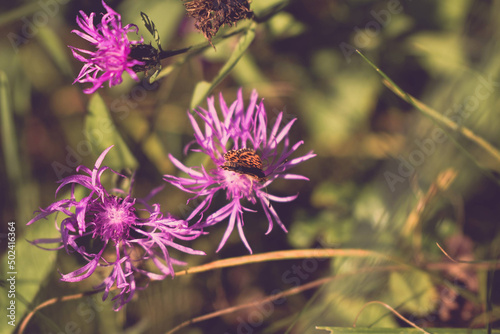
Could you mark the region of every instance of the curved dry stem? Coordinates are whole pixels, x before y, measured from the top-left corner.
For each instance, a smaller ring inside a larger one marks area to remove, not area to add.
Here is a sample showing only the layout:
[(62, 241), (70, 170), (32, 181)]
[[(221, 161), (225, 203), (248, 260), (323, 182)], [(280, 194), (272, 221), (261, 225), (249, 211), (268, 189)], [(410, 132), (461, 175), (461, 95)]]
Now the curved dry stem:
[(437, 247), (441, 250), (444, 255), (451, 261), (458, 264), (499, 264), (500, 262), (500, 261), (494, 260), (473, 261), (457, 260), (453, 259), (440, 245), (440, 244), (436, 242)]
[(176, 276), (180, 276), (195, 273), (203, 272), (221, 268), (237, 266), (246, 264), (264, 262), (282, 260), (286, 260), (310, 258), (322, 258), (345, 257), (376, 257), (404, 265), (408, 265), (408, 263), (403, 260), (380, 253), (373, 251), (361, 249), (307, 249), (305, 250), (294, 250), (278, 251), (254, 255), (250, 255), (220, 260), (210, 263), (190, 268), (185, 269), (175, 273)]
[(353, 324), (353, 327), (356, 327), (356, 323), (358, 318), (361, 313), (368, 305), (373, 304), (379, 304), (385, 307), (389, 310), (395, 315), (402, 320), (411, 326), (423, 332), (424, 333), (431, 334), (407, 319), (398, 312), (393, 308), (387, 304), (379, 301), (372, 301), (367, 303), (366, 303), (359, 312), (356, 317)]
[(45, 307), (56, 304), (58, 302), (63, 302), (71, 300), (75, 300), (81, 298), (85, 296), (92, 295), (104, 290), (94, 290), (96, 291), (85, 292), (72, 295), (62, 296), (64, 297), (58, 297), (52, 298), (40, 304), (35, 307), (27, 314), (25, 318), (22, 322), (19, 327), (19, 334), (23, 334), (26, 327), (28, 323), (36, 312)]
[[(221, 260), (199, 266), (194, 267), (179, 271), (174, 275), (179, 276), (209, 271), (217, 269), (237, 266), (246, 264), (289, 259), (318, 258), (343, 257), (381, 257), (404, 265), (404, 261), (394, 258), (372, 251), (360, 249), (308, 249), (303, 250), (279, 251), (255, 255), (251, 255)], [(30, 312), (27, 315), (20, 326), (19, 334), (22, 334), (28, 323), (36, 312), (43, 308), (54, 304), (60, 301), (62, 302), (77, 299), (90, 294), (94, 294), (102, 291), (101, 289), (96, 291), (86, 292), (62, 297), (52, 298), (38, 305)], [(109, 290), (113, 291), (117, 289), (116, 286)]]
[(308, 283), (298, 287), (295, 287), (277, 294), (267, 297), (257, 301), (244, 304), (228, 308), (214, 312), (198, 317), (192, 319), (184, 322), (174, 328), (165, 334), (171, 334), (181, 329), (193, 324), (227, 314), (232, 313), (245, 308), (254, 307), (283, 298), (289, 296), (302, 292), (309, 289), (315, 288), (319, 286), (329, 282), (335, 279), (337, 277), (326, 277), (328, 278), (319, 279), (315, 281)]

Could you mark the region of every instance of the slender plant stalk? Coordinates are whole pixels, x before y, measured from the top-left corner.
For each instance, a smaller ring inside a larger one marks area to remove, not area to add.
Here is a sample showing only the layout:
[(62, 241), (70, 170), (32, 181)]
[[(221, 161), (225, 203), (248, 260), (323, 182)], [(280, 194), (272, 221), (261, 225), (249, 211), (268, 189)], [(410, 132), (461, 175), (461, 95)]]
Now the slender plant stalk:
[(483, 138), (475, 134), (474, 132), (467, 128), (454, 122), (448, 118), (425, 104), (404, 91), (398, 86), (381, 70), (372, 62), (358, 50), (355, 51), (371, 66), (385, 79), (384, 84), (393, 92), (401, 98), (412, 105), (424, 114), (429, 117), (441, 126), (458, 133), (486, 151), (491, 157), (495, 159), (500, 167), (500, 151)]
[(250, 255), (240, 257), (225, 259), (187, 269), (182, 270), (176, 273), (176, 276), (180, 276), (190, 274), (204, 272), (220, 268), (224, 268), (253, 263), (286, 260), (310, 258), (323, 258), (346, 257), (374, 257), (388, 260), (399, 264), (408, 265), (404, 260), (389, 256), (384, 254), (369, 250), (357, 249), (307, 249), (303, 250), (294, 250), (278, 251), (260, 254)]

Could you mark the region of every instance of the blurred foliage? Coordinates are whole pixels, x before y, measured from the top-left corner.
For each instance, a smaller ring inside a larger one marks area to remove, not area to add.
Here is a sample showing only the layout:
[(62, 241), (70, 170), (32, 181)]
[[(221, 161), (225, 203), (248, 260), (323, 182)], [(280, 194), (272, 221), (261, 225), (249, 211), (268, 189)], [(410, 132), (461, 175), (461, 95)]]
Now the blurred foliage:
[[(201, 164), (199, 155), (184, 156), (183, 148), (192, 138), (192, 129), (186, 114), (194, 105), (207, 106), (201, 95), (222, 93), (227, 101), (233, 101), (240, 86), (247, 100), (254, 87), (264, 101), (270, 121), (282, 110), (286, 121), (296, 117), (291, 139), (304, 141), (301, 154), (314, 150), (318, 155), (292, 172), (308, 176), (311, 182), (278, 180), (268, 190), (277, 195), (301, 194), (294, 202), (275, 205), (290, 233), (285, 234), (278, 228), (266, 236), (267, 223), (261, 213), (245, 213), (245, 233), (255, 253), (294, 248), (356, 248), (376, 250), (412, 265), (411, 270), (376, 259), (342, 258), (329, 261), (310, 259), (254, 264), (153, 282), (120, 312), (112, 312), (110, 299), (103, 303), (99, 294), (56, 304), (37, 312), (28, 325), (27, 333), (70, 332), (79, 328), (82, 333), (164, 333), (183, 321), (224, 308), (245, 303), (325, 277), (335, 278), (316, 290), (307, 290), (264, 308), (252, 307), (192, 325), (182, 333), (260, 332), (265, 333), (317, 333), (316, 326), (351, 326), (366, 302), (379, 300), (393, 307), (417, 325), (431, 327), (498, 327), (500, 323), (500, 275), (487, 267), (451, 263), (436, 246), (437, 241), (453, 258), (471, 261), (500, 259), (499, 164), (463, 137), (459, 130), (440, 137), (436, 123), (386, 88), (377, 72), (354, 51), (359, 49), (403, 90), (500, 149), (499, 84), (500, 0), (385, 0), (294, 0), (272, 18), (261, 23), (241, 22), (234, 28), (221, 30), (217, 36), (250, 26), (252, 30), (229, 37), (209, 47), (163, 60), (158, 82), (135, 82), (125, 74), (121, 86), (101, 88), (95, 96), (84, 96), (81, 85), (72, 83), (81, 66), (65, 45), (85, 48), (87, 43), (73, 33), (77, 11), (101, 12), (101, 2), (71, 1), (64, 4), (50, 0), (2, 3), (0, 14), (1, 147), (0, 182), (2, 189), (0, 236), (2, 287), (6, 287), (7, 222), (16, 221), (18, 301), (29, 309), (50, 298), (91, 290), (103, 277), (94, 277), (79, 284), (61, 283), (56, 268), (64, 273), (74, 270), (76, 259), (63, 252), (46, 252), (28, 244), (27, 240), (54, 236), (53, 219), (25, 228), (35, 209), (52, 203), (58, 179), (68, 175), (80, 164), (91, 166), (109, 140), (123, 148), (111, 162), (137, 170), (134, 192), (140, 197), (162, 183), (162, 174), (176, 172), (166, 153)], [(147, 42), (156, 43), (141, 22), (141, 10), (154, 22), (165, 50), (179, 49), (205, 42), (185, 14), (181, 0), (121, 1), (108, 1), (127, 23), (136, 23)], [(248, 253), (234, 232), (223, 250), (214, 254), (226, 228), (223, 222), (190, 246), (207, 252), (207, 257), (183, 257), (192, 266)], [(372, 305), (363, 310), (356, 323), (361, 327), (390, 327), (409, 326), (382, 307)], [(187, 195), (168, 185), (153, 199), (174, 215), (185, 216)], [(280, 1), (253, 0), (250, 7), (259, 15)], [(88, 147), (90, 132), (102, 129), (103, 137)], [(439, 187), (441, 178), (450, 172), (456, 175), (446, 187)], [(2, 312), (0, 332), (10, 332)], [(18, 307), (17, 324), (25, 314), (24, 306)], [(6, 290), (2, 290), (1, 307), (5, 311)]]

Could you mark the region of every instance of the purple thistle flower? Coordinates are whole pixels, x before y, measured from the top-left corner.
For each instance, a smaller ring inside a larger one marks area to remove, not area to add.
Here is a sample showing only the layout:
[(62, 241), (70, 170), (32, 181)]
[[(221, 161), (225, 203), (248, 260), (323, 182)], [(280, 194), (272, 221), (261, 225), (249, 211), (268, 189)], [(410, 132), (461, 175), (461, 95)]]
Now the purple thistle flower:
[[(296, 119), (291, 120), (285, 124), (282, 111), (278, 114), (273, 124), (269, 124), (263, 102), (257, 103), (258, 95), (255, 89), (252, 93), (249, 106), (244, 110), (242, 92), (240, 88), (237, 100), (228, 107), (222, 96), (219, 97), (222, 116), (220, 120), (214, 104), (214, 97), (208, 98), (208, 110), (200, 108), (195, 111), (205, 124), (203, 133), (193, 115), (188, 113), (194, 131), (195, 141), (200, 147), (191, 150), (208, 154), (217, 167), (208, 171), (204, 166), (189, 168), (169, 154), (171, 162), (190, 177), (163, 176), (165, 180), (185, 191), (196, 194), (191, 200), (200, 196), (205, 197), (186, 220), (190, 220), (198, 214), (202, 217), (204, 212), (208, 209), (217, 191), (225, 191), (229, 203), (207, 217), (205, 221), (200, 218), (199, 227), (207, 227), (229, 218), (229, 224), (217, 250), (222, 248), (236, 225), (240, 236), (247, 249), (252, 253), (250, 246), (245, 237), (243, 229), (244, 224), (243, 211), (256, 211), (242, 205), (242, 199), (254, 204), (259, 201), (269, 223), (267, 234), (271, 232), (274, 220), (286, 233), (287, 230), (270, 202), (288, 202), (294, 200), (298, 195), (280, 197), (269, 194), (265, 188), (278, 178), (301, 180), (309, 180), (304, 176), (287, 173), (288, 170), (298, 164), (315, 156), (312, 151), (302, 156), (289, 160), (287, 159), (303, 144), (302, 140), (290, 146), (289, 132)], [(247, 161), (237, 161), (243, 157), (251, 159)], [(187, 145), (186, 152), (194, 142)], [(227, 161), (231, 157), (235, 161)]]
[[(80, 165), (77, 170), (84, 174), (71, 175), (61, 180), (61, 184), (56, 191), (56, 195), (62, 187), (71, 184), (71, 198), (57, 201), (40, 211), (38, 215), (28, 222), (29, 225), (54, 213), (61, 213), (68, 216), (56, 228), (62, 235), (57, 239), (39, 239), (31, 242), (36, 245), (43, 244), (62, 243), (59, 247), (43, 249), (57, 250), (64, 248), (68, 254), (75, 252), (81, 255), (88, 263), (82, 267), (68, 274), (62, 274), (61, 281), (72, 282), (81, 281), (91, 276), (98, 267), (112, 267), (111, 273), (96, 289), (105, 288), (103, 300), (106, 299), (111, 288), (115, 284), (120, 291), (112, 300), (116, 300), (114, 308), (118, 310), (125, 304), (129, 302), (137, 289), (136, 279), (142, 275), (152, 280), (160, 280), (169, 275), (174, 276), (173, 265), (184, 265), (186, 263), (170, 258), (168, 246), (189, 254), (202, 255), (206, 253), (177, 244), (175, 239), (192, 240), (198, 237), (202, 232), (189, 227), (186, 221), (176, 219), (170, 216), (163, 217), (158, 204), (149, 205), (145, 202), (160, 189), (156, 189), (145, 199), (136, 199), (120, 190), (114, 189), (118, 195), (110, 194), (101, 183), (101, 176), (105, 170), (109, 170), (118, 175), (122, 176), (108, 167), (100, 167), (111, 146), (100, 155), (92, 170)], [(75, 199), (75, 188), (78, 184), (91, 192), (80, 200)], [(142, 268), (145, 260), (151, 260), (161, 273), (150, 272)], [(146, 208), (140, 210), (148, 214), (147, 218), (140, 217), (136, 209), (136, 203), (141, 204)]]
[(134, 80), (138, 81), (139, 79), (134, 70), (134, 67), (145, 65), (145, 62), (130, 57), (131, 51), (138, 45), (144, 42), (143, 37), (139, 40), (128, 40), (127, 34), (130, 32), (138, 33), (138, 27), (132, 23), (122, 27), (121, 16), (102, 1), (102, 4), (107, 11), (103, 16), (100, 24), (95, 27), (93, 21), (96, 13), (92, 13), (88, 17), (82, 10), (80, 13), (81, 17), (77, 17), (76, 21), (82, 31), (74, 30), (72, 32), (93, 44), (97, 50), (91, 51), (70, 46), (74, 57), (80, 61), (85, 63), (78, 76), (73, 83), (79, 82), (84, 83), (88, 82), (93, 84), (91, 88), (84, 89), (84, 93), (89, 94), (93, 93), (107, 81), (109, 80), (109, 87), (122, 83), (122, 72), (127, 72)]

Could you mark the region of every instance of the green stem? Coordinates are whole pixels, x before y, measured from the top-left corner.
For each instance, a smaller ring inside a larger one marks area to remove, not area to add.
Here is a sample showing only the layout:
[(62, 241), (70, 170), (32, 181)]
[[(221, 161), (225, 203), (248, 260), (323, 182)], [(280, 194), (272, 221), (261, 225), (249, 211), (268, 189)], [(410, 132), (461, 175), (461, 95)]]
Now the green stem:
[(165, 50), (167, 51), (162, 50), (159, 55), (160, 59), (164, 59), (180, 54), (186, 53), (190, 50), (192, 54), (197, 54), (214, 45), (223, 40), (238, 34), (247, 30), (249, 26), (246, 26), (232, 31), (224, 35), (215, 37), (212, 40), (212, 45), (209, 41), (190, 46), (185, 48), (173, 50)]
[[(385, 85), (392, 91), (401, 98), (412, 105), (417, 109), (443, 127), (460, 134), (487, 152), (492, 158), (496, 160), (500, 167), (500, 151), (484, 139), (476, 134), (468, 128), (454, 122), (445, 116), (433, 109), (429, 107), (404, 91), (398, 86), (382, 71), (358, 50), (355, 51), (371, 66), (386, 80)], [(470, 152), (464, 151), (470, 156)]]

